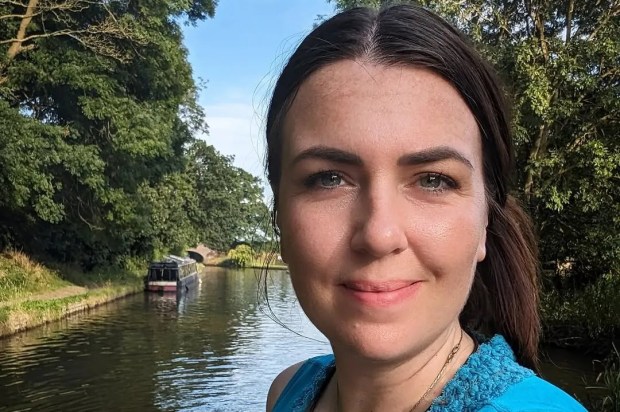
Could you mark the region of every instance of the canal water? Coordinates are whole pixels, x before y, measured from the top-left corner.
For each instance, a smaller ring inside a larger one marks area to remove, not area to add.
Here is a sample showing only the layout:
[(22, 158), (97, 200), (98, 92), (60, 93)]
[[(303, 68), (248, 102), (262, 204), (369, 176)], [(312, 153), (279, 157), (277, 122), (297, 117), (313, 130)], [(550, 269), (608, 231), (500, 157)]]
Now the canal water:
[[(0, 341), (0, 411), (205, 411), (220, 412), (263, 411), (267, 391), (272, 380), (284, 367), (312, 356), (329, 352), (330, 348), (325, 339), (309, 322), (298, 306), (286, 271), (271, 271), (267, 285), (271, 310), (285, 327), (271, 319), (258, 295), (257, 271), (208, 268), (201, 278), (200, 287), (178, 300), (174, 297), (140, 294), (109, 304), (88, 313), (77, 316)], [(547, 362), (545, 372), (551, 380), (569, 390), (583, 386), (582, 378), (591, 367), (587, 360), (576, 360), (573, 354), (551, 354), (555, 364)]]

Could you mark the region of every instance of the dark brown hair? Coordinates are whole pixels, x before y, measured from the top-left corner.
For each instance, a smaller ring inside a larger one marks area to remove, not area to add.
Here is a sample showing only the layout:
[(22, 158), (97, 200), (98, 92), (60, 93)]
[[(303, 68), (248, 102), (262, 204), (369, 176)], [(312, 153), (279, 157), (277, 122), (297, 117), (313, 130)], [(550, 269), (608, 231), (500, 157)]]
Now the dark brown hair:
[(386, 7), (379, 11), (367, 8), (356, 8), (341, 13), (322, 23), (302, 41), (284, 68), (275, 86), (268, 112), (266, 129), (267, 147), (267, 173), (274, 195), (274, 219), (278, 209), (278, 190), (281, 174), (282, 124), (300, 86), (311, 74), (333, 62), (349, 59), (358, 59), (389, 66), (410, 66), (428, 69), (441, 76), (457, 89), (477, 121), (482, 140), (484, 175), (489, 214), (486, 259), (479, 264), (470, 295), (460, 318), (464, 326), (488, 334), (501, 333), (513, 348), (521, 364), (536, 369), (539, 333), (538, 300), (538, 271), (536, 243), (529, 218), (509, 193), (509, 184), (513, 174), (514, 158), (507, 105), (499, 82), (493, 70), (480, 56), (463, 35), (435, 14), (420, 7), (408, 5)]

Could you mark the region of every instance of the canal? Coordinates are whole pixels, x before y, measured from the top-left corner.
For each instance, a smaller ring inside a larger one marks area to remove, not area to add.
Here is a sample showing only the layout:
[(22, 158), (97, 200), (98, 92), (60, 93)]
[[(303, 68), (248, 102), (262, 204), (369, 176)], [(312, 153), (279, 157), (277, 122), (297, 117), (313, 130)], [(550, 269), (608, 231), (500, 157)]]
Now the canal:
[[(262, 411), (270, 382), (284, 367), (309, 357), (331, 351), (325, 339), (306, 319), (297, 303), (286, 272), (271, 271), (268, 285), (270, 308), (285, 327), (271, 319), (257, 295), (257, 272), (253, 270), (229, 270), (209, 267), (201, 277), (200, 287), (178, 300), (174, 297), (140, 294), (109, 304), (95, 310), (0, 341), (0, 411), (97, 411), (101, 410), (174, 411), (210, 411), (215, 412)], [(574, 353), (552, 352), (553, 363), (547, 361), (544, 371), (549, 378), (572, 393), (583, 386), (582, 379), (591, 368), (589, 360), (575, 358)]]

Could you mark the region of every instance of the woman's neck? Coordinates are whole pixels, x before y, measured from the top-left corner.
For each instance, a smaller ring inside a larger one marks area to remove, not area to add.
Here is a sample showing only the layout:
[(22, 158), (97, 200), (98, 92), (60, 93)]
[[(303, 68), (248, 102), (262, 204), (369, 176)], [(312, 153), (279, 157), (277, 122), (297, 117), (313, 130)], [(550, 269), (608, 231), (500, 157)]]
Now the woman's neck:
[(445, 332), (424, 348), (391, 361), (380, 361), (367, 359), (335, 346), (336, 371), (316, 407), (315, 411), (381, 411), (385, 410), (396, 411), (425, 411), (446, 384), (474, 350), (474, 341), (457, 325)]

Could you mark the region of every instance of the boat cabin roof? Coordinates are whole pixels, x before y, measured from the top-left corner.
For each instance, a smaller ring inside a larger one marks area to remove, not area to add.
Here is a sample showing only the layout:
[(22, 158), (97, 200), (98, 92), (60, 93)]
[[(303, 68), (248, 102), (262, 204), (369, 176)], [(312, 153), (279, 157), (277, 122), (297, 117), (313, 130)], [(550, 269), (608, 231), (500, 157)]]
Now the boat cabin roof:
[(150, 263), (149, 269), (176, 269), (180, 267), (188, 264), (195, 263), (195, 260), (188, 258), (183, 258), (173, 255), (165, 257), (165, 259), (161, 261), (155, 261)]

